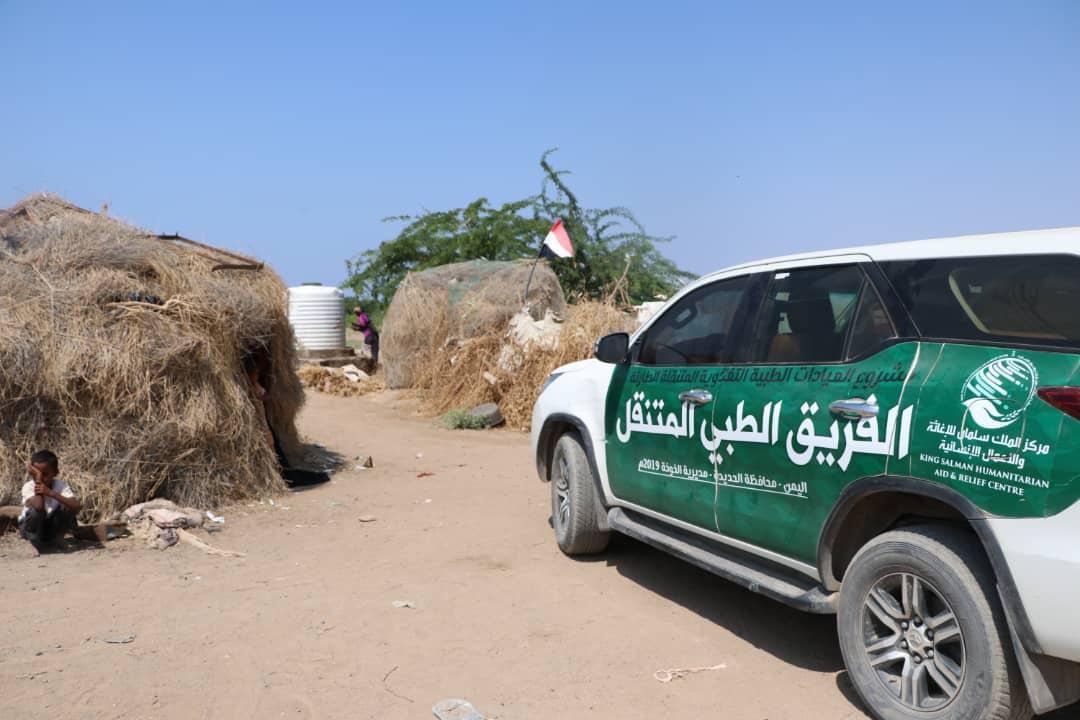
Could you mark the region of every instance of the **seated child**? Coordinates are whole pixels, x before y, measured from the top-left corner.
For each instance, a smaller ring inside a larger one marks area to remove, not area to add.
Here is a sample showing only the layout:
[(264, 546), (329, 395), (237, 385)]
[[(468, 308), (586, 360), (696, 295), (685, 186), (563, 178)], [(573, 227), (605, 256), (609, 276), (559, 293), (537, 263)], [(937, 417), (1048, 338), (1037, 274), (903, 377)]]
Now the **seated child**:
[(22, 489), (23, 508), (18, 521), (19, 530), (22, 537), (30, 542), (38, 552), (58, 545), (66, 532), (75, 530), (76, 516), (81, 507), (72, 490), (58, 475), (58, 457), (50, 451), (42, 450), (33, 454), (28, 465), (28, 470), (32, 478), (25, 483)]

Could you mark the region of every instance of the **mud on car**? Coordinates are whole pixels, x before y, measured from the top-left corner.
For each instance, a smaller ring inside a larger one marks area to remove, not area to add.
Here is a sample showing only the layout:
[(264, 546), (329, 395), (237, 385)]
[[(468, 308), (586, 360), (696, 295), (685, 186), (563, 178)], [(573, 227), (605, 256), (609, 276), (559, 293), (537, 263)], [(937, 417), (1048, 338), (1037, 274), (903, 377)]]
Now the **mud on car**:
[(594, 358), (553, 371), (534, 405), (532, 438), (539, 478), (551, 483), (552, 521), (558, 546), (568, 555), (602, 552), (616, 530), (780, 602), (814, 613), (837, 613), (840, 646), (851, 681), (869, 710), (883, 720), (1015, 720), (1070, 704), (1080, 698), (1080, 347), (1080, 228), (910, 242), (772, 259), (722, 270), (688, 285), (632, 336), (620, 332), (598, 340)]

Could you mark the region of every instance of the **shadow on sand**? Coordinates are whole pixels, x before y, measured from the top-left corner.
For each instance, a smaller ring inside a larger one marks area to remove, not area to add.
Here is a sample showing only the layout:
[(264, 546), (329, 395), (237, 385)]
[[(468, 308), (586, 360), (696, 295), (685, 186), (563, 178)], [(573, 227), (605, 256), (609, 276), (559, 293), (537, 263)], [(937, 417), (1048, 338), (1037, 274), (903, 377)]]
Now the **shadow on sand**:
[(844, 667), (836, 635), (835, 617), (804, 613), (747, 590), (635, 540), (619, 535), (613, 535), (610, 547), (602, 558), (622, 575), (642, 586), (694, 612), (712, 623), (719, 624), (754, 646), (762, 649), (787, 663), (816, 672), (839, 672)]
[(288, 467), (284, 468), (283, 475), (289, 487), (292, 492), (303, 492), (318, 486), (328, 481), (334, 473), (344, 467), (346, 460), (341, 454), (327, 448), (320, 444), (305, 444), (295, 458), (290, 460)]
[[(709, 621), (722, 626), (746, 641), (785, 662), (811, 671), (835, 673), (836, 686), (853, 707), (866, 714), (865, 708), (852, 685), (845, 669), (837, 638), (835, 616), (807, 614), (749, 591), (637, 541), (615, 533), (608, 551), (596, 559), (605, 561), (622, 575), (643, 587), (694, 612)], [(1080, 717), (1080, 704), (1040, 716), (1038, 720), (1073, 720)]]

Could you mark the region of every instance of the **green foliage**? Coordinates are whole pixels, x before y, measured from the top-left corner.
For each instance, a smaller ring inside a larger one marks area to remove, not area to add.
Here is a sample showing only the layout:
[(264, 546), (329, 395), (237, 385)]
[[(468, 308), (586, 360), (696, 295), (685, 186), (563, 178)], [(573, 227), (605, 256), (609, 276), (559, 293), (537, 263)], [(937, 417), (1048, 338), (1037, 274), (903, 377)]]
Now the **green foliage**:
[(450, 411), (443, 415), (442, 420), (445, 427), (452, 429), (486, 429), (487, 425), (486, 419), (482, 417), (470, 415), (468, 411), (464, 409), (458, 409)]
[(464, 208), (391, 217), (385, 221), (407, 223), (397, 237), (346, 261), (349, 275), (343, 286), (352, 289), (369, 314), (379, 313), (387, 306), (401, 280), (410, 272), (472, 259), (507, 260), (535, 257), (544, 236), (556, 218), (562, 218), (576, 250), (574, 258), (550, 262), (569, 299), (606, 297), (618, 289), (621, 299), (637, 302), (654, 298), (658, 294), (669, 295), (691, 277), (662, 255), (655, 245), (671, 239), (649, 235), (628, 208), (617, 207), (604, 209), (584, 209), (564, 180), (568, 172), (555, 169), (548, 159), (555, 150), (546, 151), (539, 162), (544, 176), (541, 194), (494, 207), (483, 196)]
[(595, 299), (611, 292), (625, 272), (625, 298), (634, 303), (654, 299), (657, 294), (669, 295), (694, 276), (681, 270), (657, 250), (656, 243), (670, 242), (671, 238), (649, 235), (630, 210), (623, 207), (600, 209), (583, 209), (563, 179), (570, 172), (556, 170), (548, 160), (554, 150), (549, 150), (541, 157), (540, 164), (544, 172), (544, 183), (541, 193), (534, 201), (542, 217), (554, 219), (561, 217), (575, 247), (573, 262), (554, 262), (553, 266), (567, 294)]

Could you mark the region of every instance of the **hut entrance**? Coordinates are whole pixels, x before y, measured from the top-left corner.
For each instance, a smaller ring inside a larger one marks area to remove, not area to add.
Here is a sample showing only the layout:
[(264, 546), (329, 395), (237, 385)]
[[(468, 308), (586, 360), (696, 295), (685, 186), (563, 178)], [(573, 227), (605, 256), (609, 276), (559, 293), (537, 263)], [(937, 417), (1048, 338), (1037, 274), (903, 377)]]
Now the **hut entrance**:
[(267, 349), (259, 347), (248, 350), (243, 356), (242, 363), (249, 390), (265, 425), (267, 442), (274, 450), (282, 477), (290, 487), (308, 486), (329, 481), (329, 475), (324, 471), (314, 471), (296, 467), (289, 459), (284, 449), (278, 433), (275, 429), (269, 409), (273, 393), (272, 380), (272, 358)]

